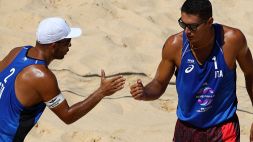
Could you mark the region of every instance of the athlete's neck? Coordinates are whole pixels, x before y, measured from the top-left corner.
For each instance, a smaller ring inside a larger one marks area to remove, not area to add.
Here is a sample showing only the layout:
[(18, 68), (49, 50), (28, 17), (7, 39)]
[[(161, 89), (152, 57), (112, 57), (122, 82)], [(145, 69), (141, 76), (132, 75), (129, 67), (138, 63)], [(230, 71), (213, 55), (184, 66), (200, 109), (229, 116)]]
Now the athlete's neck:
[(28, 57), (31, 57), (36, 59), (43, 60), (45, 61), (48, 66), (52, 60), (53, 60), (50, 55), (51, 54), (47, 52), (50, 52), (44, 47), (43, 47), (36, 45), (35, 47), (31, 48), (27, 54)]
[(208, 33), (207, 31), (207, 33), (204, 39), (205, 39), (200, 42), (195, 44), (191, 44), (191, 49), (193, 54), (200, 65), (203, 64), (210, 55), (212, 51), (215, 39), (215, 32), (213, 27)]
[(203, 39), (198, 42), (194, 43), (190, 43), (191, 45), (191, 49), (196, 51), (197, 52), (201, 52), (209, 50), (213, 48), (215, 37), (215, 32), (213, 27), (211, 28), (209, 29), (211, 30), (208, 30), (203, 38)]

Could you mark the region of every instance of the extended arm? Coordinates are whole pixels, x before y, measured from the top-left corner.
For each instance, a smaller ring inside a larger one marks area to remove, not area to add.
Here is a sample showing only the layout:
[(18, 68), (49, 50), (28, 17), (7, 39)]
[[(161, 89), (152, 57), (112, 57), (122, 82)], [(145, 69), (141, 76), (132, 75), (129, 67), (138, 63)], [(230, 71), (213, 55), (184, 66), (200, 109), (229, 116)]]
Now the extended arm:
[(163, 48), (162, 53), (162, 59), (157, 69), (156, 74), (153, 80), (144, 87), (142, 84), (142, 83), (139, 79), (136, 84), (135, 84), (130, 87), (131, 91), (130, 92), (135, 99), (140, 100), (153, 100), (157, 99), (164, 93), (171, 78), (174, 72), (175, 68), (175, 56), (177, 55), (175, 50), (177, 47), (177, 43), (175, 43), (173, 42), (175, 38), (176, 37), (172, 36), (166, 42)]
[(159, 65), (155, 76), (153, 80), (144, 87), (144, 95), (143, 100), (153, 100), (157, 99), (164, 93), (171, 78), (173, 74), (175, 69), (174, 64), (174, 63), (170, 61), (163, 56), (163, 57)]
[[(55, 107), (51, 108), (50, 109), (63, 121), (67, 124), (70, 124), (74, 122), (86, 114), (93, 108), (106, 96), (107, 96), (111, 95), (117, 91), (122, 89), (125, 82), (125, 79), (121, 76), (115, 77), (111, 79), (105, 79), (105, 75), (104, 71), (102, 71), (101, 78), (101, 83), (99, 88), (87, 98), (86, 99), (71, 106), (70, 107), (65, 99), (62, 103), (61, 103)], [(57, 83), (57, 81), (53, 73), (47, 72), (49, 73), (45, 73), (45, 75), (44, 79), (40, 79), (38, 83), (40, 87), (38, 87), (38, 91), (39, 91), (41, 95), (42, 101), (47, 102), (51, 100), (56, 96), (61, 93)]]

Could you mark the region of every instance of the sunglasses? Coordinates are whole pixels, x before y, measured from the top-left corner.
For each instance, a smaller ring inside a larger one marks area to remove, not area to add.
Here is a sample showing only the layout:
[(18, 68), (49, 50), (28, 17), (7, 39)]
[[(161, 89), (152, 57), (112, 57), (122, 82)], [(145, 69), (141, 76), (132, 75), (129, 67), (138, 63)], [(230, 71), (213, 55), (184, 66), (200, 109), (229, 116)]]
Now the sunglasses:
[(185, 31), (186, 27), (191, 31), (196, 31), (199, 26), (204, 23), (206, 22), (202, 22), (197, 24), (187, 24), (182, 21), (181, 16), (178, 20), (178, 22), (181, 28), (183, 28)]

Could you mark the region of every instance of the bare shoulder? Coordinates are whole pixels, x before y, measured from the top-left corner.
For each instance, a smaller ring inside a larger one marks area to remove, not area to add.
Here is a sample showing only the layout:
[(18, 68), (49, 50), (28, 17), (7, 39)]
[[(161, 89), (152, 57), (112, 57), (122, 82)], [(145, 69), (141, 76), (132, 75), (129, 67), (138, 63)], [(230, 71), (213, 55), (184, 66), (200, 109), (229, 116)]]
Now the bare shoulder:
[(53, 72), (47, 67), (43, 65), (30, 65), (30, 66), (24, 69), (19, 75), (21, 80), (28, 83), (29, 85), (30, 83), (32, 87), (39, 92), (43, 92), (46, 89), (58, 89), (58, 85), (57, 80)]
[(182, 36), (183, 38), (183, 33), (181, 32), (176, 34), (175, 34), (169, 37), (168, 38), (165, 43), (163, 49), (162, 54), (163, 58), (171, 60), (174, 60), (175, 61), (177, 57), (181, 57), (179, 55), (181, 54), (181, 50), (183, 45), (183, 41)]
[(234, 28), (229, 26), (223, 25), (222, 24), (223, 27), (225, 36), (229, 37), (233, 36), (231, 37), (236, 36), (242, 36), (243, 34), (240, 29)]
[(21, 49), (23, 47), (16, 47), (15, 49), (14, 47), (4, 59), (0, 61), (0, 70), (2, 70), (8, 65), (12, 62), (12, 61), (17, 55)]
[(12, 49), (6, 57), (8, 58), (15, 57), (19, 52), (22, 48), (23, 47), (16, 47)]
[(46, 66), (42, 65), (30, 65), (22, 70), (18, 75), (15, 82), (15, 87), (16, 95), (20, 102), (25, 106), (32, 106), (40, 102), (45, 102), (49, 100), (58, 94), (59, 94), (59, 90), (56, 78), (55, 76)]
[(231, 27), (224, 25), (223, 24), (224, 34), (224, 40), (226, 45), (226, 43), (230, 45), (229, 46), (233, 47), (239, 50), (241, 50), (239, 49), (247, 46), (247, 44), (246, 39), (244, 35), (241, 30), (240, 30), (236, 28)]

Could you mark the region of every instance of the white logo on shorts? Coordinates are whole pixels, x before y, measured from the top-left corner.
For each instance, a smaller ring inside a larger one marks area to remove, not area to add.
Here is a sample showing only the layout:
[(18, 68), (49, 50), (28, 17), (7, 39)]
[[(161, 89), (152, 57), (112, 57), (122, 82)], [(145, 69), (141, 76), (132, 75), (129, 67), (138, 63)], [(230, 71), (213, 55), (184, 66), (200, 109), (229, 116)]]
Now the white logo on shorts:
[(194, 65), (188, 65), (190, 66), (185, 69), (185, 73), (189, 73), (194, 69)]

